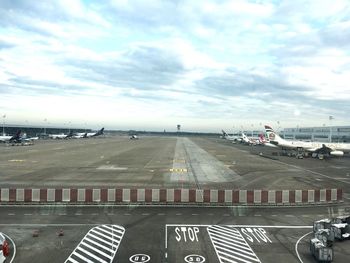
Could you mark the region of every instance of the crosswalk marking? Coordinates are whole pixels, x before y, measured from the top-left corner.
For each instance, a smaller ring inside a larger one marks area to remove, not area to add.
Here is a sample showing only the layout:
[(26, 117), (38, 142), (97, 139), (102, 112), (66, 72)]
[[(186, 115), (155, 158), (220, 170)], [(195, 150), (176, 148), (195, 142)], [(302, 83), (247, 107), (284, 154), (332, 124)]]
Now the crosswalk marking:
[(125, 232), (124, 227), (117, 225), (100, 225), (89, 230), (89, 231), (84, 237), (71, 254), (65, 262), (66, 263), (79, 263), (92, 262), (111, 263), (114, 258), (119, 246)]
[(208, 226), (207, 231), (214, 247), (215, 251), (220, 263), (241, 263), (261, 262), (242, 235), (239, 230), (233, 227), (227, 226), (223, 226), (215, 225), (213, 226)]

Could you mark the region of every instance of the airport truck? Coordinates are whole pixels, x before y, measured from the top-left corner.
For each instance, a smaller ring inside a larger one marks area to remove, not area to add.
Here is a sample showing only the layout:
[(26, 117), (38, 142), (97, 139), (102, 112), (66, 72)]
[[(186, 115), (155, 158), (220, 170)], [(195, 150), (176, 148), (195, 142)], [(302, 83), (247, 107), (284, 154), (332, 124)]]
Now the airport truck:
[(314, 237), (310, 241), (310, 251), (314, 258), (319, 262), (332, 262), (334, 255), (333, 248), (333, 244), (335, 240), (342, 240), (350, 238), (350, 215), (341, 216), (331, 219), (324, 219), (313, 222), (313, 231)]
[(310, 251), (314, 258), (319, 262), (331, 262), (333, 259), (333, 248), (332, 248), (334, 240), (334, 233), (332, 228), (331, 221), (330, 219), (321, 219), (323, 220), (315, 221), (313, 224), (313, 232), (314, 236), (310, 241)]
[(331, 219), (326, 218), (328, 219), (317, 220), (319, 221), (314, 221), (313, 226), (313, 233), (316, 233), (318, 230), (323, 229), (331, 229), (332, 222)]
[(317, 238), (312, 238), (310, 241), (310, 249), (311, 253), (317, 261), (318, 262), (332, 262), (333, 258), (333, 251), (332, 247), (327, 247), (322, 241)]
[(314, 236), (316, 238), (322, 242), (326, 247), (332, 247), (335, 239), (335, 235), (333, 230), (332, 228), (330, 229), (321, 229), (316, 232)]
[(337, 240), (341, 240), (348, 239), (350, 238), (350, 226), (348, 224), (344, 223), (341, 223), (337, 224), (332, 224), (332, 228), (334, 233), (334, 235)]
[(346, 215), (348, 216), (339, 216), (333, 219), (332, 226), (331, 226), (334, 233), (335, 238), (339, 240), (349, 239), (350, 237), (350, 216)]

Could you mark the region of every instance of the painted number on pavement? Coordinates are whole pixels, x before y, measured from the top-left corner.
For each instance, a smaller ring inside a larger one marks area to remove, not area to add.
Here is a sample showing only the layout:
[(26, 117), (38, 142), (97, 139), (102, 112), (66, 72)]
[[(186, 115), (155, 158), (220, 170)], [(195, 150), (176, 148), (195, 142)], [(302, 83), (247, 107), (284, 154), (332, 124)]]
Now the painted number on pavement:
[(149, 262), (150, 260), (150, 256), (145, 254), (138, 254), (131, 256), (129, 259), (130, 262), (135, 263), (142, 263)]
[(205, 262), (205, 258), (203, 256), (199, 255), (187, 255), (184, 259), (186, 263), (203, 263)]

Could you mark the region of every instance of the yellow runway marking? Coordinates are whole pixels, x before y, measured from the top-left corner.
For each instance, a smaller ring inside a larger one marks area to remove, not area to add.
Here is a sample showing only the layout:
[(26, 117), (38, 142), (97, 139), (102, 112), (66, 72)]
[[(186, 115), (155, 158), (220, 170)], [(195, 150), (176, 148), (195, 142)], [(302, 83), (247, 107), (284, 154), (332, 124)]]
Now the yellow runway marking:
[(187, 169), (185, 168), (172, 168), (174, 169), (169, 169), (171, 173), (172, 172), (183, 173), (187, 172)]

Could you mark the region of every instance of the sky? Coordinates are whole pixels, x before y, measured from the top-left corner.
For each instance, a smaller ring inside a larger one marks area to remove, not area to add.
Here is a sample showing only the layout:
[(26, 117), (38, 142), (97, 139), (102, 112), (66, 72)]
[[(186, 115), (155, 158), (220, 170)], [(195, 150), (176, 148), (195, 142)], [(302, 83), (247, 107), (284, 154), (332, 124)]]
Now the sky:
[[(350, 125), (350, 1), (274, 1), (199, 1), (113, 0), (109, 1), (75, 0), (45, 1), (0, 0), (0, 114), (6, 123), (28, 125), (85, 127), (95, 129), (103, 126), (107, 129), (174, 131), (179, 123), (183, 131), (220, 132), (222, 128), (231, 131), (250, 128), (262, 129), (264, 124), (283, 127), (337, 125)], [(328, 116), (334, 116), (331, 124)]]

